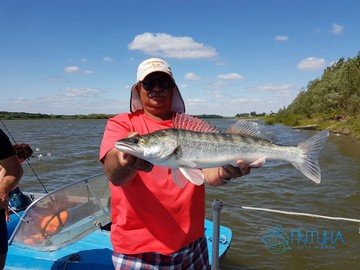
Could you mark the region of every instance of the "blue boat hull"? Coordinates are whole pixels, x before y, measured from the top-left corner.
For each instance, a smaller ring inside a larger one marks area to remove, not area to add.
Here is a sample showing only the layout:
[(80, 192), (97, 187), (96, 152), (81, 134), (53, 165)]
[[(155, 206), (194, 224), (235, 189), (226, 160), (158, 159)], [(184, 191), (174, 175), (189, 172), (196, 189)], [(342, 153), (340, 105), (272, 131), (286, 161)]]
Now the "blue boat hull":
[[(113, 269), (112, 258), (112, 247), (110, 239), (110, 230), (111, 218), (109, 206), (110, 189), (108, 185), (103, 184), (107, 182), (103, 173), (65, 186), (43, 195), (36, 199), (23, 211), (17, 214), (11, 214), (11, 220), (8, 224), (9, 246), (6, 263), (6, 269)], [(232, 233), (229, 228), (220, 225), (219, 257), (223, 257), (230, 245)], [(213, 223), (205, 219), (204, 230), (208, 245), (210, 264), (212, 261), (212, 247)]]
[[(84, 238), (65, 248), (50, 252), (35, 251), (30, 249), (26, 249), (10, 245), (6, 263), (6, 269), (92, 269), (114, 269), (111, 258), (112, 252), (112, 248), (110, 240), (110, 232), (106, 230), (97, 230)], [(220, 229), (219, 254), (220, 258), (224, 256), (231, 243), (232, 233), (229, 228), (221, 226)], [(211, 221), (205, 219), (205, 234), (207, 239), (210, 265), (212, 260), (212, 235), (213, 229)], [(19, 218), (12, 214), (12, 222), (8, 224), (8, 229), (12, 232), (19, 221)]]
[(65, 248), (51, 252), (43, 252), (9, 246), (9, 251), (7, 257), (6, 266), (10, 269), (89, 269), (114, 269), (111, 259), (112, 251), (112, 247), (110, 241), (110, 236), (108, 231), (103, 231), (97, 230), (79, 241)]

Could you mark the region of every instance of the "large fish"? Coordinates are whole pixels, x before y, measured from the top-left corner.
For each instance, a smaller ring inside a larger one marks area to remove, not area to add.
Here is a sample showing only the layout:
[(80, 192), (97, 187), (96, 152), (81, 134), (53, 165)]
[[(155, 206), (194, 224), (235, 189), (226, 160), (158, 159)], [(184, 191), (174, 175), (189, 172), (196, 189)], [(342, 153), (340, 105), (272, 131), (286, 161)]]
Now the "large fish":
[(204, 177), (200, 169), (222, 166), (228, 164), (236, 165), (236, 161), (241, 160), (248, 164), (263, 164), (267, 160), (279, 160), (286, 161), (292, 164), (308, 178), (316, 183), (320, 183), (321, 175), (318, 160), (319, 153), (326, 142), (329, 135), (328, 131), (320, 131), (297, 146), (286, 146), (273, 143), (273, 138), (268, 134), (263, 126), (254, 122), (241, 120), (236, 123), (224, 133), (206, 121), (184, 114), (177, 114), (174, 120), (174, 128), (159, 130), (145, 135), (125, 138), (116, 142), (115, 147), (119, 150), (157, 165), (171, 168), (174, 181), (181, 188), (187, 183), (187, 179), (196, 185), (201, 185), (204, 181)]

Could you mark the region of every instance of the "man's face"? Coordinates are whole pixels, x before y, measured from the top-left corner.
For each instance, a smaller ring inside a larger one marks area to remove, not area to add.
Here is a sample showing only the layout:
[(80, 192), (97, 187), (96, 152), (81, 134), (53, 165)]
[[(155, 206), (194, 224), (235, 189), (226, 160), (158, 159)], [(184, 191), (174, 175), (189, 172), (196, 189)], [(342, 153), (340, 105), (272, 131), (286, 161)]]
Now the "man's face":
[(146, 111), (147, 108), (154, 110), (154, 109), (165, 110), (169, 112), (171, 111), (173, 91), (175, 84), (169, 75), (161, 72), (155, 72), (150, 74), (141, 81), (138, 86), (139, 94), (143, 106)]

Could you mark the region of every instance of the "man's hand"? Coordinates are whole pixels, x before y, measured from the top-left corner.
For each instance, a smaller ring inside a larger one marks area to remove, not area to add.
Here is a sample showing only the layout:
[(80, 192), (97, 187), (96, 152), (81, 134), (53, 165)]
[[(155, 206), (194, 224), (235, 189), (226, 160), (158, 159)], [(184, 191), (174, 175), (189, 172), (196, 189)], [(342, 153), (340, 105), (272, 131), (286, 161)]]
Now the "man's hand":
[(219, 177), (225, 180), (228, 180), (233, 178), (237, 178), (249, 174), (251, 168), (258, 168), (262, 166), (265, 162), (265, 159), (259, 159), (254, 161), (249, 164), (244, 163), (241, 159), (237, 161), (237, 166), (227, 165), (223, 166), (219, 168), (218, 173)]
[(153, 164), (149, 163), (149, 162), (133, 156), (126, 153), (120, 152), (119, 153), (119, 163), (124, 167), (130, 168), (134, 170), (139, 171), (149, 172), (152, 170), (153, 166)]
[[(130, 184), (138, 171), (150, 172), (154, 166), (152, 164), (146, 161), (128, 154), (120, 151), (113, 147), (106, 155), (104, 159), (104, 169), (105, 173), (110, 181), (116, 186), (124, 186)], [(133, 137), (139, 134), (136, 132), (130, 132), (127, 137)]]
[[(119, 163), (124, 167), (130, 168), (134, 170), (139, 171), (149, 172), (153, 169), (153, 164), (149, 163), (149, 162), (139, 158), (133, 156), (123, 152), (119, 151)], [(140, 134), (137, 132), (130, 132), (127, 137), (134, 137)]]
[(238, 160), (237, 162), (237, 166), (227, 165), (225, 165), (219, 168), (219, 177), (222, 177), (220, 178), (229, 180), (227, 179), (237, 178), (243, 176), (244, 176), (250, 173), (250, 167), (241, 160)]

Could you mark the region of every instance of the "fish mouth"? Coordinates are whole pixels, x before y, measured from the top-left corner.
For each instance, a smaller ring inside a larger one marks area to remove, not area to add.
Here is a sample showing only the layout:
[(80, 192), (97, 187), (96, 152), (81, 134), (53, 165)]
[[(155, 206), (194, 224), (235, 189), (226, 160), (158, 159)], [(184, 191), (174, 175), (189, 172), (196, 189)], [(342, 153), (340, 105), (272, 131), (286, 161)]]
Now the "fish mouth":
[(138, 154), (142, 152), (136, 145), (131, 145), (124, 143), (120, 142), (116, 142), (115, 145), (115, 147), (116, 149), (128, 154)]

